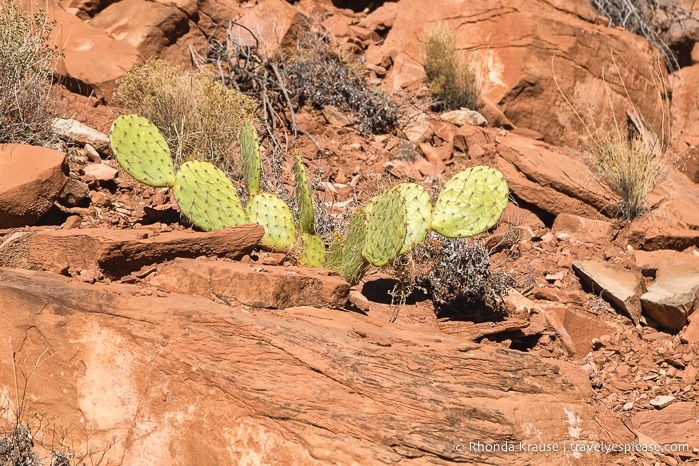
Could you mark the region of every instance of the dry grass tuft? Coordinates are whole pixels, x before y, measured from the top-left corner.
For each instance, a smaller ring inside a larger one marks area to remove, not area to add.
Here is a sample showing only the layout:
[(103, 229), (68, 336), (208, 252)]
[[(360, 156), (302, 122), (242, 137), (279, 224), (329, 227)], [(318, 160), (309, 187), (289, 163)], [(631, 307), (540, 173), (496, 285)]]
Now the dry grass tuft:
[[(563, 92), (555, 78), (554, 69), (554, 81), (560, 93), (587, 132), (588, 141), (582, 148), (589, 155), (608, 184), (621, 198), (616, 214), (627, 220), (631, 220), (642, 215), (645, 211), (647, 197), (659, 182), (667, 164), (666, 159), (667, 143), (665, 131), (667, 127), (666, 108), (664, 104), (661, 124), (662, 132), (660, 138), (636, 108), (622, 79), (622, 84), (630, 106), (627, 110), (625, 125), (620, 122), (616, 115), (609, 89), (605, 81), (605, 88), (614, 123), (612, 127), (601, 129), (591, 114), (589, 118), (590, 124), (583, 118)], [(667, 92), (660, 74), (651, 66), (651, 71), (657, 80), (658, 98), (662, 101)], [(613, 54), (611, 58), (620, 79), (621, 74)]]
[(430, 93), (437, 101), (437, 106), (443, 109), (458, 109), (464, 107), (470, 109), (476, 109), (482, 85), (476, 67), (468, 62), (463, 61), (456, 49), (456, 38), (453, 31), (443, 26), (436, 26), (427, 35), (423, 43), (424, 61), (424, 68)]
[(47, 143), (52, 137), (51, 125), (52, 117), (52, 83), (53, 73), (61, 53), (58, 47), (50, 44), (50, 35), (54, 26), (43, 9), (33, 14), (23, 12), (9, 0), (0, 0), (0, 143), (15, 143), (38, 144)]
[(205, 72), (186, 73), (179, 67), (162, 60), (153, 60), (126, 73), (120, 82), (116, 94), (118, 101), (126, 107), (147, 118), (161, 130), (168, 141), (177, 165), (189, 159), (205, 160), (216, 164), (229, 173), (235, 172), (234, 150), (238, 143), (239, 132), (245, 119), (254, 119), (258, 102), (233, 89), (229, 89)]
[(647, 197), (656, 185), (663, 170), (662, 153), (657, 146), (647, 144), (642, 138), (616, 134), (596, 141), (592, 151), (600, 171), (611, 187), (621, 198), (619, 213), (625, 219), (630, 220), (643, 214)]

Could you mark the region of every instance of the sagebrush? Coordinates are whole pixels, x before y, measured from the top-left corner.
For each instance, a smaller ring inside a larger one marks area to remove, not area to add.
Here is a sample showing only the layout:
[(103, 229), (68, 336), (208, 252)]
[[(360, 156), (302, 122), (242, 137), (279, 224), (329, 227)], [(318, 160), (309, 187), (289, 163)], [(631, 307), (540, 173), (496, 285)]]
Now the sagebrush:
[(0, 143), (13, 143), (42, 144), (48, 142), (52, 135), (51, 126), (53, 115), (52, 83), (54, 71), (61, 53), (60, 47), (51, 43), (51, 34), (55, 23), (49, 20), (48, 14), (42, 9), (33, 14), (24, 12), (8, 0), (0, 0)]
[(161, 60), (151, 60), (144, 65), (127, 72), (120, 81), (116, 93), (116, 98), (121, 104), (152, 122), (164, 135), (172, 152), (176, 166), (192, 159), (212, 162), (228, 173), (235, 172), (236, 166), (234, 154), (243, 121), (253, 119), (259, 102), (235, 90), (226, 87), (204, 71), (187, 73), (180, 67)]
[(426, 36), (423, 43), (424, 63), (424, 68), (430, 93), (436, 101), (436, 106), (441, 109), (448, 110), (466, 108), (473, 110), (477, 108), (482, 86), (477, 67), (473, 64), (463, 60), (456, 48), (456, 38), (454, 32), (445, 26), (437, 25)]

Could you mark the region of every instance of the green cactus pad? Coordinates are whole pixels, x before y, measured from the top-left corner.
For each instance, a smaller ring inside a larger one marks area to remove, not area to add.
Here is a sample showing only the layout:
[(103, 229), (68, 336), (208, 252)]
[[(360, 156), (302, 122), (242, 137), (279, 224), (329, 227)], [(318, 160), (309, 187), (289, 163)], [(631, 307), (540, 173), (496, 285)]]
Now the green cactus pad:
[(247, 223), (247, 219), (234, 186), (226, 174), (210, 163), (199, 161), (190, 161), (183, 164), (177, 172), (173, 189), (173, 193), (183, 214), (195, 225), (203, 230), (208, 231)]
[(426, 189), (421, 186), (414, 183), (403, 183), (394, 187), (401, 197), (405, 212), (407, 223), (407, 230), (405, 240), (401, 249), (398, 255), (402, 255), (406, 253), (422, 242), (430, 228), (432, 213), (432, 208), (430, 200), (430, 196)]
[(508, 201), (508, 189), (504, 177), (498, 170), (485, 166), (477, 166), (458, 173), (446, 183), (437, 200), (433, 210), (431, 228), (446, 237), (470, 237), (485, 231), (495, 225), (502, 215)]
[(322, 240), (318, 235), (301, 232), (297, 240), (301, 249), (299, 260), (300, 265), (312, 268), (322, 268), (325, 261), (326, 253), (325, 245)]
[(265, 229), (265, 234), (260, 243), (262, 247), (270, 251), (289, 252), (294, 243), (296, 231), (292, 212), (286, 203), (280, 198), (275, 195), (268, 193), (260, 193), (251, 197), (246, 208), (249, 221), (263, 225)]
[(371, 264), (380, 267), (392, 263), (399, 254), (405, 241), (407, 232), (405, 211), (400, 194), (393, 189), (389, 189), (376, 196), (367, 209), (367, 226), (366, 241), (362, 256)]
[(240, 159), (242, 174), (248, 188), (249, 194), (253, 196), (260, 193), (261, 159), (260, 161), (259, 143), (257, 137), (257, 133), (251, 122), (246, 120), (243, 125), (240, 134)]
[(117, 118), (112, 124), (109, 136), (110, 146), (119, 164), (136, 180), (153, 187), (172, 187), (175, 181), (175, 173), (170, 150), (165, 139), (156, 126), (151, 123), (145, 118), (135, 115), (125, 115)]
[(366, 232), (366, 225), (367, 213), (359, 207), (354, 213), (350, 220), (348, 227), (348, 232), (345, 241), (342, 254), (342, 261), (340, 269), (340, 273), (351, 285), (355, 285), (359, 283), (370, 266), (361, 253), (365, 246)]
[(342, 257), (344, 245), (344, 239), (342, 235), (336, 234), (332, 238), (327, 250), (326, 259), (324, 266), (326, 269), (331, 270), (336, 272), (340, 272), (342, 268)]
[(314, 217), (313, 206), (310, 189), (306, 172), (300, 153), (294, 153), (294, 162), (295, 186), (299, 210), (299, 228), (303, 233), (312, 234), (315, 232), (314, 227)]

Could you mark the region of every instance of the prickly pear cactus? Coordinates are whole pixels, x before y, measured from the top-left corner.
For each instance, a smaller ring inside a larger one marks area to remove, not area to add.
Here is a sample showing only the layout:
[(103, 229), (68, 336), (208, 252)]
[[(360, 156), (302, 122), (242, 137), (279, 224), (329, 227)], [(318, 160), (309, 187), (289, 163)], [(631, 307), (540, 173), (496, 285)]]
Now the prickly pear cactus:
[(299, 210), (299, 228), (303, 233), (312, 234), (315, 232), (314, 227), (314, 217), (313, 206), (310, 189), (306, 172), (300, 153), (294, 153), (294, 162), (295, 186)]
[(190, 161), (183, 164), (177, 172), (173, 188), (173, 193), (183, 214), (195, 225), (203, 230), (208, 231), (247, 223), (247, 218), (241, 204), (234, 186), (226, 174), (210, 163), (199, 161)]
[(498, 170), (485, 166), (477, 166), (458, 173), (446, 183), (437, 200), (433, 210), (431, 228), (444, 236), (453, 238), (474, 236), (494, 226), (500, 218), (508, 202), (508, 188), (504, 178)]
[(248, 188), (249, 193), (252, 197), (260, 192), (261, 161), (260, 158), (259, 145), (257, 137), (257, 133), (251, 122), (246, 120), (243, 125), (240, 134), (240, 159), (242, 174)]
[(375, 197), (367, 208), (366, 241), (362, 256), (371, 264), (380, 267), (392, 263), (399, 254), (405, 241), (407, 232), (405, 211), (400, 194), (396, 190), (388, 189)]
[(306, 267), (315, 268), (322, 268), (325, 262), (326, 252), (325, 246), (322, 240), (318, 235), (301, 232), (297, 240), (301, 249), (301, 252), (299, 258), (299, 264)]
[(250, 222), (263, 225), (265, 229), (265, 234), (259, 244), (267, 250), (288, 253), (293, 245), (296, 234), (296, 228), (294, 222), (293, 215), (287, 204), (280, 198), (275, 195), (268, 193), (260, 193), (251, 197), (246, 208), (248, 218)]
[(345, 241), (342, 254), (342, 260), (340, 270), (340, 274), (344, 277), (346, 281), (352, 285), (357, 285), (371, 265), (363, 258), (362, 251), (365, 246), (367, 213), (359, 207), (354, 213), (350, 220), (348, 227), (348, 232)]
[(326, 259), (324, 266), (326, 269), (338, 272), (341, 272), (342, 266), (342, 260), (344, 244), (344, 240), (343, 236), (339, 234), (335, 234), (331, 240), (327, 250)]
[(172, 187), (175, 181), (175, 173), (170, 150), (164, 137), (155, 126), (146, 119), (137, 115), (125, 115), (117, 118), (112, 124), (109, 136), (110, 146), (119, 164), (136, 180), (153, 187)]
[(398, 255), (402, 255), (408, 252), (423, 241), (429, 231), (432, 217), (432, 208), (429, 194), (426, 189), (421, 186), (414, 183), (402, 183), (392, 188), (399, 193), (405, 210), (405, 216), (407, 229), (404, 243)]

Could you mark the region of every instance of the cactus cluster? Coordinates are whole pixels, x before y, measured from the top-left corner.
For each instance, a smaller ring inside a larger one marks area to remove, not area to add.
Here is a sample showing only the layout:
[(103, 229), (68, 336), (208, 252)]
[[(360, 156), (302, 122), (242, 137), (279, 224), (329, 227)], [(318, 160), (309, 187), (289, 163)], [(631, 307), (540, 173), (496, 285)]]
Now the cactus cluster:
[(482, 166), (470, 168), (455, 175), (446, 184), (432, 207), (429, 192), (415, 183), (402, 183), (382, 191), (365, 207), (358, 207), (350, 219), (346, 236), (335, 235), (327, 248), (320, 237), (315, 233), (313, 207), (307, 175), (300, 153), (294, 153), (294, 171), (299, 214), (299, 229), (297, 233), (293, 214), (286, 202), (277, 196), (260, 190), (261, 167), (259, 145), (254, 126), (246, 121), (241, 130), (241, 168), (250, 197), (244, 209), (231, 179), (209, 162), (188, 161), (175, 171), (168, 147), (158, 129), (144, 118), (134, 115), (116, 118), (110, 132), (110, 144), (119, 164), (136, 179), (151, 186), (171, 188), (184, 215), (196, 226), (207, 231), (248, 223), (258, 223), (264, 226), (265, 234), (260, 243), (264, 249), (294, 254), (301, 265), (326, 268), (337, 271), (351, 284), (358, 283), (371, 265), (384, 267), (422, 243), (430, 229), (448, 238), (461, 238), (476, 235), (494, 226), (501, 216), (508, 202), (508, 189), (502, 174), (493, 168)]
[(111, 128), (109, 137), (111, 147), (120, 165), (137, 180), (150, 186), (171, 188), (183, 214), (196, 226), (207, 231), (248, 223), (258, 223), (264, 226), (265, 234), (260, 244), (263, 248), (273, 251), (289, 252), (295, 248), (299, 250), (299, 263), (311, 267), (322, 267), (325, 262), (325, 246), (321, 238), (314, 233), (313, 207), (305, 169), (300, 154), (296, 154), (294, 167), (300, 212), (300, 231), (297, 235), (293, 214), (286, 202), (274, 194), (261, 192), (260, 188), (261, 166), (259, 144), (254, 126), (248, 120), (243, 124), (240, 135), (241, 165), (243, 175), (250, 197), (244, 209), (233, 183), (222, 171), (209, 162), (188, 161), (175, 171), (168, 145), (159, 130), (145, 118), (135, 115), (126, 115), (116, 119)]
[(326, 267), (339, 272), (348, 282), (355, 284), (359, 282), (370, 265), (383, 266), (390, 264), (397, 258), (409, 252), (424, 240), (430, 229), (448, 238), (460, 238), (474, 236), (494, 226), (501, 216), (507, 204), (509, 192), (501, 172), (489, 167), (477, 166), (458, 173), (447, 182), (437, 198), (435, 205), (431, 206), (429, 193), (422, 187), (413, 183), (402, 183), (380, 193), (363, 209), (358, 209), (350, 221), (349, 230), (345, 241), (334, 240), (329, 249)]

